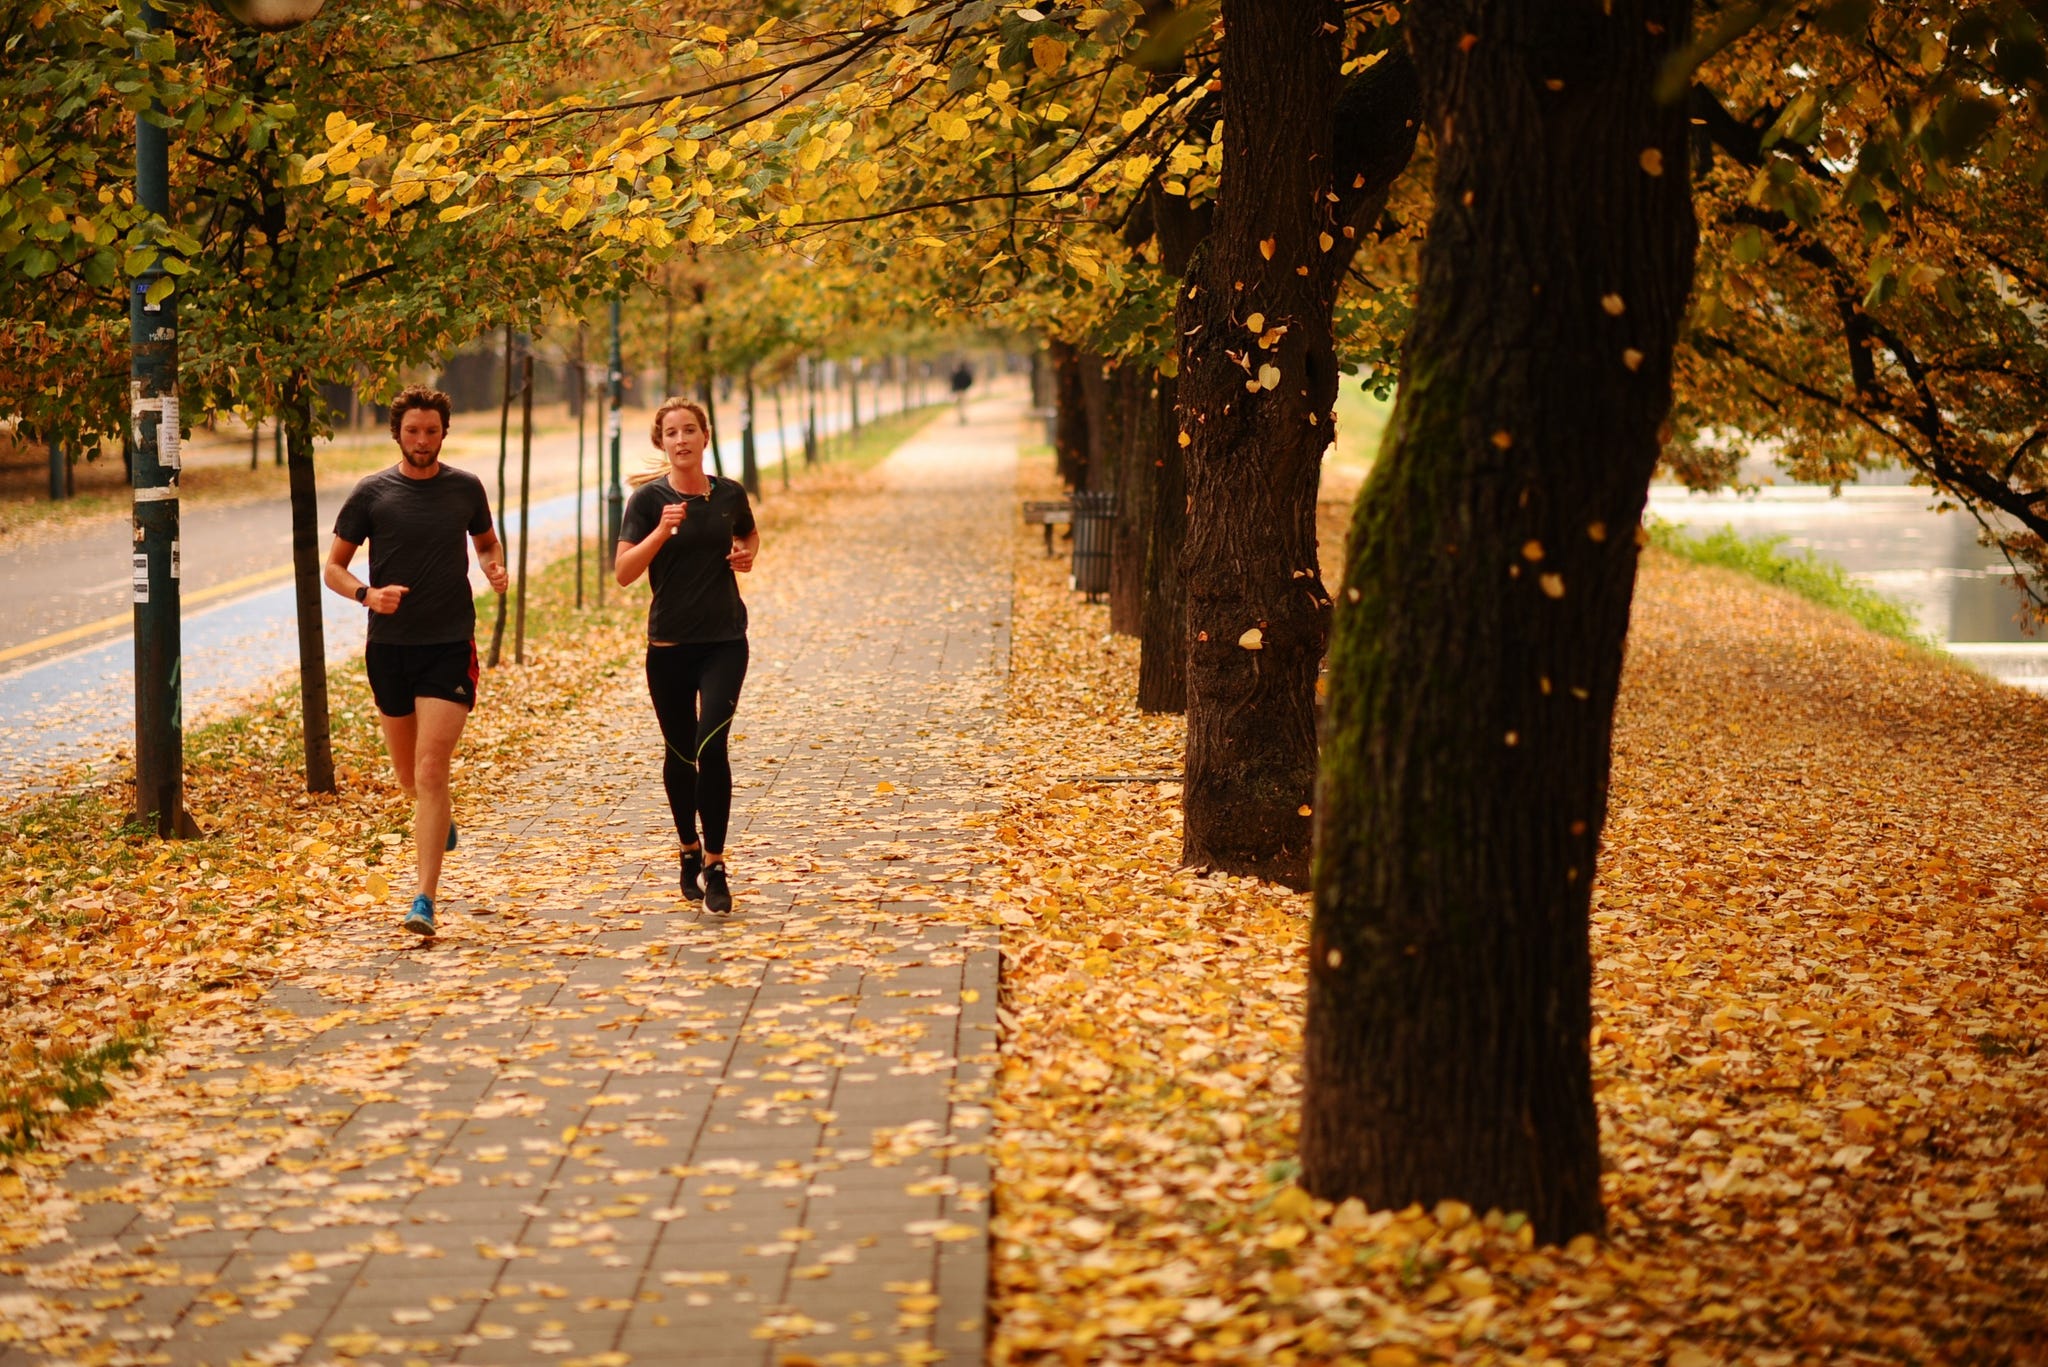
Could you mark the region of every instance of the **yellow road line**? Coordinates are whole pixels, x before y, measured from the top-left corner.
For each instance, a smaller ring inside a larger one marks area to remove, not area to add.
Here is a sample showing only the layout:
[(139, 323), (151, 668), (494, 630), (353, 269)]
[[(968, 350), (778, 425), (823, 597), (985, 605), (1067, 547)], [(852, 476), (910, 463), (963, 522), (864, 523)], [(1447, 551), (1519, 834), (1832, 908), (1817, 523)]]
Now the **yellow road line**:
[[(132, 611), (108, 617), (0, 650), (0, 664), (95, 636), (114, 629), (132, 627)], [(292, 573), (292, 566), (286, 565), (248, 574), (182, 596), (181, 606), (185, 607), (288, 579)]]

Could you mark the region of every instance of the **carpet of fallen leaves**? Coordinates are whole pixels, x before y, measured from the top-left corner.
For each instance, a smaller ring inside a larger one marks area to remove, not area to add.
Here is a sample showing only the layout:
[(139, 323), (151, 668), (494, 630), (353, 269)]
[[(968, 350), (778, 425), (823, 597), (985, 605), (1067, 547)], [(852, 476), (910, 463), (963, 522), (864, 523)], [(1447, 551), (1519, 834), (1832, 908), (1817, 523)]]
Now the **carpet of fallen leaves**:
[[(0, 816), (0, 896), (0, 1039), (7, 1051), (0, 1144), (16, 1148), (63, 1106), (59, 1093), (68, 1062), (114, 1040), (158, 1034), (180, 1021), (243, 1008), (266, 989), (274, 963), (300, 935), (413, 884), (408, 807), (389, 775), (368, 689), (357, 668), (333, 674), (330, 699), (339, 793), (313, 795), (304, 790), (297, 690), (255, 700), (249, 710), (187, 736), (187, 802), (209, 836), (167, 844), (123, 826), (133, 784), (79, 769), (66, 796), (23, 799)], [(498, 766), (515, 764), (557, 718), (620, 667), (636, 642), (638, 610), (614, 601), (576, 619), (577, 649), (555, 649), (544, 632), (533, 644), (527, 667), (492, 671), (456, 763), (457, 811)], [(532, 613), (566, 628), (563, 601), (574, 585), (557, 572), (537, 583)]]
[[(1655, 555), (1646, 563), (1618, 735), (1613, 807), (1594, 913), (1596, 1061), (1611, 1238), (1538, 1249), (1520, 1220), (1454, 1205), (1386, 1212), (1314, 1201), (1293, 1184), (1307, 899), (1264, 884), (1177, 869), (1180, 722), (1134, 711), (1135, 643), (1107, 635), (1106, 608), (1081, 604), (1033, 535), (1019, 533), (1011, 714), (1017, 793), (1004, 822), (1004, 1052), (996, 1130), (995, 1362), (1641, 1362), (1646, 1363), (2041, 1362), (2048, 1333), (2048, 1051), (2048, 883), (2036, 857), (2048, 705), (1877, 637), (1778, 590)], [(1046, 471), (1030, 466), (1020, 493), (1045, 497)], [(1343, 527), (1326, 507), (1324, 535), (1334, 547)]]

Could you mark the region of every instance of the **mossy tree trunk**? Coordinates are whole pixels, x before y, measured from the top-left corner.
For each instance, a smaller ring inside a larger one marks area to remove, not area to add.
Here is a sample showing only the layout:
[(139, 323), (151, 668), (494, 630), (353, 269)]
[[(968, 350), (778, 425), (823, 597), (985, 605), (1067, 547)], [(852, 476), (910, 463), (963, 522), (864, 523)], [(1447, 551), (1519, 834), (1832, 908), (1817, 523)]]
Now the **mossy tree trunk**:
[(1671, 398), (1671, 357), (1691, 279), (1695, 246), (1684, 108), (1653, 97), (1661, 66), (1688, 39), (1688, 0), (1615, 0), (1611, 6), (1543, 0), (1448, 0), (1409, 12), (1410, 42), (1436, 147), (1436, 202), (1390, 435), (1355, 513), (1331, 659), (1319, 811), (1306, 1039), (1302, 1180), (1315, 1194), (1388, 1208), (1446, 1198), (1528, 1213), (1546, 1241), (1602, 1229), (1597, 1126), (1590, 1076), (1589, 896), (1607, 800), (1612, 724), (1638, 555), (1635, 536)]
[(1188, 616), (1184, 858), (1188, 863), (1306, 886), (1311, 842), (1310, 805), (1318, 760), (1313, 688), (1326, 641), (1329, 601), (1317, 569), (1315, 510), (1321, 456), (1330, 439), (1338, 377), (1332, 321), (1336, 295), (1361, 233), (1377, 219), (1388, 186), (1413, 151), (1413, 73), (1403, 57), (1382, 59), (1359, 81), (1367, 106), (1353, 110), (1341, 70), (1345, 17), (1338, 0), (1224, 0), (1220, 103), (1226, 143), (1211, 232), (1191, 261), (1175, 312), (1181, 343), (1179, 431), (1188, 434), (1186, 472), (1190, 509), (1182, 568)]

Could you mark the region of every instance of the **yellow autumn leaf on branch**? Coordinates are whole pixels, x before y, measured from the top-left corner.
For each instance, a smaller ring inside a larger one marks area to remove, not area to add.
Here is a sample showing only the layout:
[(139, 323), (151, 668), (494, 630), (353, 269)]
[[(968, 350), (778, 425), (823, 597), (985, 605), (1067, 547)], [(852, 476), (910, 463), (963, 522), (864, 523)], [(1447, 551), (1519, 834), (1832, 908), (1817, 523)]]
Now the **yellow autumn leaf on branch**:
[(1068, 45), (1056, 37), (1042, 35), (1031, 39), (1030, 50), (1035, 68), (1042, 73), (1056, 72), (1064, 65), (1068, 51)]

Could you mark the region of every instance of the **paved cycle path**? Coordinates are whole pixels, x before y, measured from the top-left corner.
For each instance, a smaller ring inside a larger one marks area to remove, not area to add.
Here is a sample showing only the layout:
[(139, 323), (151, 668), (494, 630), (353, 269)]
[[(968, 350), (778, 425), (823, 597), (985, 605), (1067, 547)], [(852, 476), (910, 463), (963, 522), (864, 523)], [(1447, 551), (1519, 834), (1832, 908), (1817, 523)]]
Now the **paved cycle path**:
[(986, 1331), (989, 1094), (996, 1062), (997, 931), (976, 906), (980, 827), (993, 805), (1009, 641), (1012, 470), (1022, 404), (979, 403), (968, 427), (943, 416), (870, 477), (767, 545), (749, 595), (754, 662), (735, 728), (737, 915), (715, 919), (675, 901), (675, 843), (659, 787), (660, 745), (635, 667), (566, 727), (552, 756), (520, 776), (458, 775), (464, 848), (450, 860), (441, 937), (429, 947), (404, 944), (393, 895), (297, 958), (265, 998), (174, 1035), (144, 1078), (66, 1136), (67, 1187), (29, 1247), (0, 1257), (0, 1365), (31, 1362), (732, 1364), (980, 1362)]

